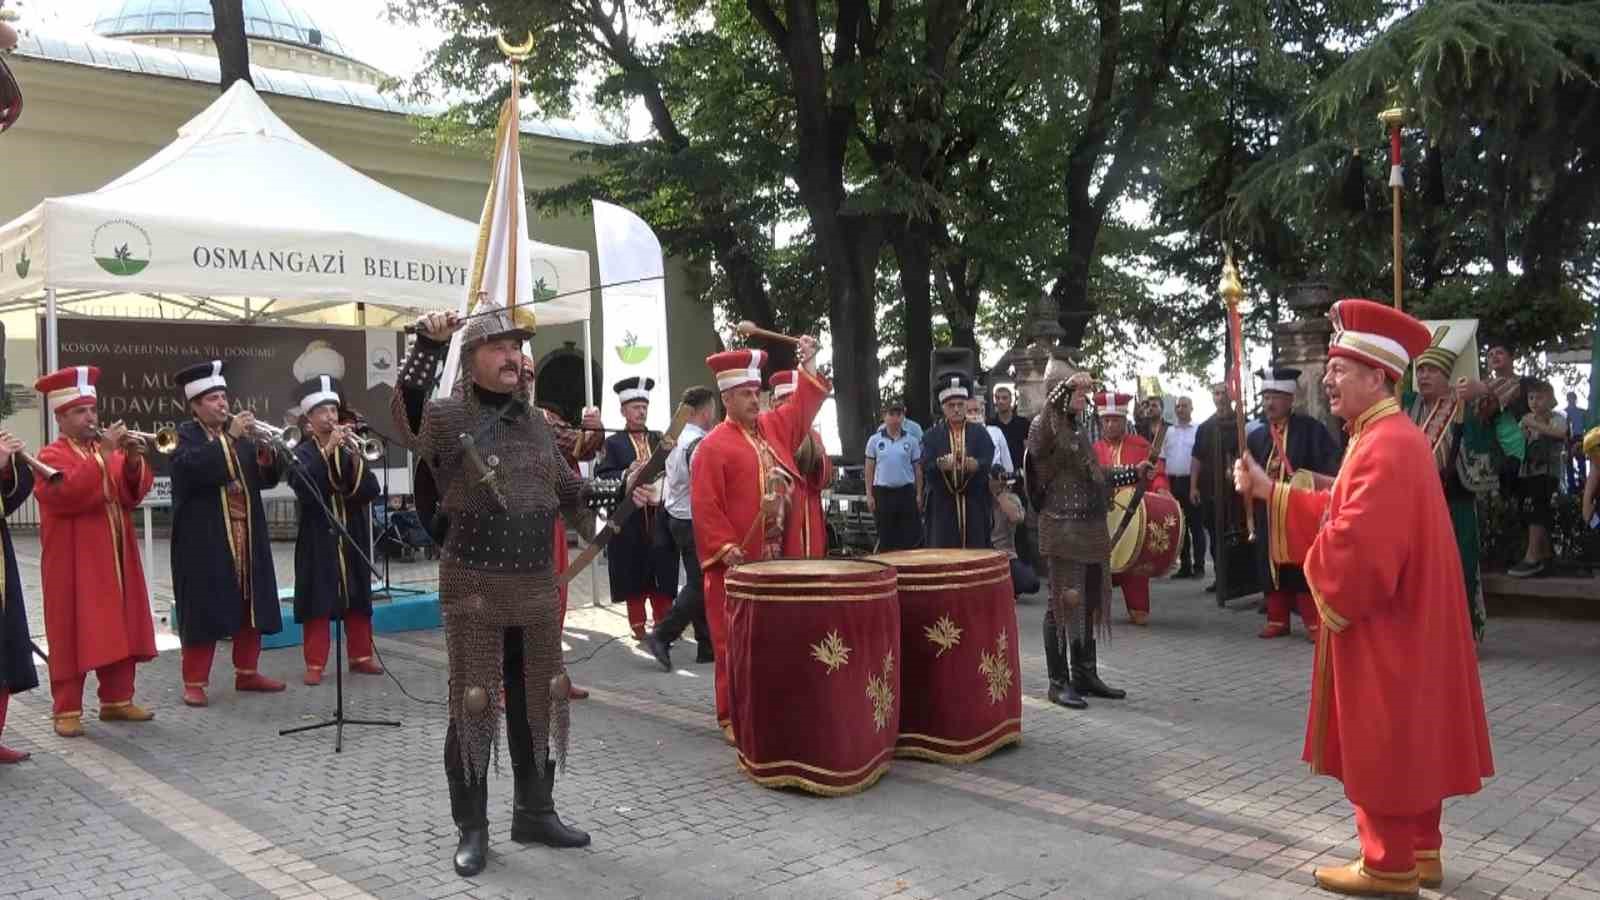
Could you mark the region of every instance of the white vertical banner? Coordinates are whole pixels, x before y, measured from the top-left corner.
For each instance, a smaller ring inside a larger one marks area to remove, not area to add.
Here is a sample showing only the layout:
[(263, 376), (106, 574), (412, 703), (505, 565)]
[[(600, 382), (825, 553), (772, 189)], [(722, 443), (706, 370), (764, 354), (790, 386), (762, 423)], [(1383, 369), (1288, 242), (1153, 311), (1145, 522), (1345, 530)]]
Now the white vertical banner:
[(602, 286), (601, 299), (603, 314), (602, 367), (605, 396), (598, 400), (605, 428), (620, 428), (624, 424), (619, 405), (610, 389), (619, 380), (635, 376), (654, 379), (647, 425), (654, 430), (663, 430), (669, 425), (675, 404), (668, 379), (667, 346), (663, 258), (660, 245), (649, 225), (636, 215), (621, 207), (596, 200), (592, 201), (599, 273)]

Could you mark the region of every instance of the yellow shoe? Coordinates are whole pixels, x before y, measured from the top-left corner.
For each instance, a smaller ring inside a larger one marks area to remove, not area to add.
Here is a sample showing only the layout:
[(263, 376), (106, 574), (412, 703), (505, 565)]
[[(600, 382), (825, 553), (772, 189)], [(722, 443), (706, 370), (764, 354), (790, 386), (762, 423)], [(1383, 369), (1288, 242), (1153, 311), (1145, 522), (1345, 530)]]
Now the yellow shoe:
[(1416, 868), (1405, 874), (1387, 874), (1368, 869), (1361, 858), (1347, 865), (1334, 868), (1318, 868), (1314, 870), (1314, 877), (1318, 886), (1337, 893), (1356, 896), (1387, 897), (1418, 897), (1420, 888), (1420, 879)]
[(724, 724), (721, 728), (724, 740), (730, 746), (737, 746), (736, 740), (732, 729), (731, 724)]
[(1439, 850), (1419, 851), (1415, 853), (1421, 886), (1425, 888), (1434, 889), (1441, 887), (1443, 880), (1442, 859)]
[(155, 714), (131, 702), (127, 701), (122, 703), (102, 704), (99, 714), (101, 721), (145, 722), (155, 719)]
[(1148, 626), (1149, 613), (1142, 611), (1130, 611), (1129, 614), (1131, 623), (1137, 626)]
[(82, 737), (85, 732), (81, 722), (81, 714), (76, 713), (54, 718), (53, 722), (55, 733), (59, 736), (65, 738)]

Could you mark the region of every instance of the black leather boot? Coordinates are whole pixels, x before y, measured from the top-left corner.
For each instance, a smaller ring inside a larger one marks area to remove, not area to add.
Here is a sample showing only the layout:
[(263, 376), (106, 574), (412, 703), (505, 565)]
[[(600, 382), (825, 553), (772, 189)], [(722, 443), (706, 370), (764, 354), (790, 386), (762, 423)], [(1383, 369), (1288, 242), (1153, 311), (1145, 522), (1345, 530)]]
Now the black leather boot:
[(574, 848), (588, 846), (591, 838), (587, 833), (570, 827), (563, 823), (556, 812), (553, 797), (555, 762), (550, 760), (546, 763), (543, 778), (539, 777), (533, 766), (513, 767), (516, 786), (511, 837), (517, 843), (537, 843), (559, 848)]
[(487, 796), (487, 781), (483, 777), (470, 785), (465, 779), (465, 772), (447, 771), (453, 820), (461, 833), (453, 861), (456, 873), (464, 878), (479, 874), (485, 868), (488, 847)]
[(1109, 687), (1098, 677), (1095, 652), (1095, 642), (1092, 637), (1083, 641), (1074, 643), (1071, 648), (1071, 681), (1074, 688), (1082, 694), (1110, 699), (1122, 699), (1126, 697), (1126, 691)]
[(1068, 663), (1052, 615), (1047, 614), (1044, 619), (1043, 628), (1043, 636), (1049, 684), (1046, 698), (1052, 703), (1074, 709), (1087, 709), (1087, 704), (1073, 687), (1070, 680)]

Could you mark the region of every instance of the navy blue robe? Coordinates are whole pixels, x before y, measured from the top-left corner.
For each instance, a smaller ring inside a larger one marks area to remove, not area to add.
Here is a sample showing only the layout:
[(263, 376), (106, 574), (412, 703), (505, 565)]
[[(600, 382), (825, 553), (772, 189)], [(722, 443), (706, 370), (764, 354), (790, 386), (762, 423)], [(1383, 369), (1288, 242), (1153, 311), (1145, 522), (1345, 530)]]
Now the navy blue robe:
[[(1284, 441), (1289, 461), (1295, 471), (1305, 470), (1330, 476), (1337, 475), (1341, 457), (1340, 446), (1325, 426), (1318, 419), (1291, 412)], [(1260, 589), (1266, 591), (1274, 590), (1269, 559), (1270, 546), (1266, 505), (1261, 501), (1253, 501), (1257, 537), (1255, 548)], [(1258, 464), (1266, 466), (1272, 445), (1271, 428), (1269, 424), (1248, 434), (1246, 440), (1249, 451)], [(1309, 593), (1309, 587), (1299, 567), (1288, 565), (1278, 565), (1278, 590), (1293, 593)]]
[[(12, 693), (19, 693), (38, 687), (39, 681), (31, 651), (29, 627), (19, 570), (9, 529), (4, 521), (0, 521), (0, 541), (4, 541), (5, 573), (3, 613), (0, 617), (0, 688)], [(10, 483), (0, 488), (4, 513), (7, 517), (27, 500), (33, 488), (33, 475), (30, 467), (22, 463), (13, 455), (11, 463)]]
[[(178, 425), (179, 442), (171, 463), (174, 608), (181, 644), (188, 646), (229, 638), (248, 625), (267, 635), (281, 631), (281, 615), (268, 530), (260, 492), (279, 483), (281, 462), (275, 459), (265, 468), (257, 464), (257, 442), (252, 439), (232, 439), (225, 435), (213, 442), (199, 422), (191, 421)], [(249, 514), (252, 607), (248, 619), (237, 581), (229, 537), (226, 489), (232, 478), (222, 445), (223, 440), (231, 441), (242, 478)]]
[[(638, 509), (623, 525), (622, 530), (610, 540), (606, 547), (611, 595), (614, 602), (654, 594), (669, 597), (676, 596), (679, 559), (670, 541), (665, 539), (666, 519), (664, 510), (658, 505)], [(625, 432), (608, 435), (595, 470), (596, 478), (622, 478), (638, 456), (630, 435)], [(660, 444), (661, 434), (648, 431), (648, 444), (652, 452)]]
[[(371, 571), (362, 558), (371, 551), (371, 504), (380, 492), (378, 480), (364, 459), (343, 449), (337, 451), (333, 469), (313, 438), (309, 437), (294, 450), (299, 467), (285, 474), (300, 503), (295, 555), (294, 619), (298, 624), (320, 618), (342, 619), (344, 608), (362, 614), (371, 614)], [(331, 529), (318, 497), (339, 518), (360, 552), (353, 551), (339, 533)]]
[[(949, 424), (943, 420), (926, 432), (922, 445), (922, 461), (926, 494), (924, 522), (924, 546), (931, 548), (990, 548), (992, 539), (991, 521), (993, 502), (989, 487), (989, 473), (994, 460), (995, 448), (986, 428), (980, 424), (964, 422), (965, 456), (977, 459), (978, 466), (973, 473), (957, 472), (949, 475), (938, 468), (938, 459), (951, 452)], [(965, 501), (958, 505), (958, 497)]]

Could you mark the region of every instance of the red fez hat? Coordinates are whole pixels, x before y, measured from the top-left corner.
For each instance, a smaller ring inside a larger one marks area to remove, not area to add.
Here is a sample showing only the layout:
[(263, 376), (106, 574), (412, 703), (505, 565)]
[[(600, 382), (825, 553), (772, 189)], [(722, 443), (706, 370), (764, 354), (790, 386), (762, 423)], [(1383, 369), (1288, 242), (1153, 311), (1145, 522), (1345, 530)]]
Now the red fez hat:
[(766, 359), (766, 352), (756, 349), (740, 349), (720, 352), (707, 357), (706, 362), (716, 378), (719, 391), (726, 391), (745, 386), (753, 386), (759, 388), (762, 384), (761, 368)]
[(1095, 395), (1095, 405), (1100, 416), (1127, 416), (1130, 411), (1133, 396), (1127, 393), (1102, 391)]
[(797, 371), (790, 369), (774, 373), (769, 380), (769, 384), (774, 399), (782, 398), (794, 393), (797, 387)]
[(82, 405), (94, 405), (97, 401), (96, 385), (101, 371), (95, 366), (75, 366), (61, 369), (38, 379), (34, 386), (35, 390), (45, 395), (49, 409), (54, 412)]
[(1422, 322), (1388, 305), (1364, 299), (1343, 299), (1334, 304), (1329, 313), (1334, 328), (1328, 351), (1330, 357), (1345, 357), (1383, 370), (1397, 382), (1416, 358), (1431, 345), (1432, 334)]

